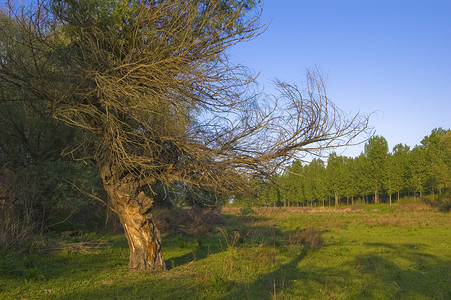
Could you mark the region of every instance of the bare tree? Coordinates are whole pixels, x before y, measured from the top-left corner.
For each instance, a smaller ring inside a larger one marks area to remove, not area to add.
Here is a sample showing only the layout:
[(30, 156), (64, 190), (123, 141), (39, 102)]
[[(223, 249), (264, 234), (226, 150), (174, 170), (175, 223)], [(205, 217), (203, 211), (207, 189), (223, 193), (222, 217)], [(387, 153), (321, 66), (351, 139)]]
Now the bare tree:
[[(252, 176), (271, 172), (280, 167), (288, 160), (306, 153), (318, 154), (322, 149), (347, 145), (360, 133), (366, 129), (368, 119), (359, 115), (347, 117), (328, 100), (323, 82), (316, 72), (308, 72), (305, 91), (281, 81), (275, 81), (281, 93), (280, 97), (259, 97), (254, 82), (254, 78), (246, 68), (232, 64), (227, 58), (227, 49), (236, 44), (256, 37), (263, 29), (259, 24), (260, 8), (252, 5), (253, 1), (150, 1), (127, 1), (123, 2), (55, 0), (34, 10), (29, 18), (12, 18), (19, 28), (32, 36), (29, 47), (39, 49), (42, 62), (47, 62), (38, 78), (46, 84), (29, 89), (27, 82), (34, 81), (11, 67), (11, 56), (2, 51), (2, 66), (0, 77), (5, 84), (15, 84), (26, 90), (28, 96), (51, 103), (57, 118), (83, 131), (82, 142), (76, 147), (64, 152), (78, 159), (95, 162), (113, 210), (117, 213), (124, 228), (130, 248), (130, 269), (165, 269), (160, 244), (160, 237), (152, 217), (152, 195), (144, 194), (143, 187), (180, 182), (225, 193), (245, 192)], [(31, 50), (26, 55), (37, 56)], [(20, 84), (13, 80), (20, 77)]]

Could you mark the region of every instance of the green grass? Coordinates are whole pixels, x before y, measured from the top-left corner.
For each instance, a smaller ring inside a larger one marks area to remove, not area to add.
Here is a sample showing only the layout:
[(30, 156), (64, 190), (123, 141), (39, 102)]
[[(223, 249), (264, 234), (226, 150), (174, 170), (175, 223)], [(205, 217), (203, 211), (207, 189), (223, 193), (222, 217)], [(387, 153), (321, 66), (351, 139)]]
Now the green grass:
[[(166, 262), (171, 270), (155, 273), (136, 273), (127, 270), (128, 256), (127, 242), (122, 235), (107, 235), (99, 237), (104, 243), (99, 250), (89, 249), (85, 252), (69, 247), (74, 241), (55, 237), (46, 239), (46, 245), (60, 245), (57, 250), (45, 252), (29, 250), (26, 255), (7, 252), (0, 253), (0, 299), (7, 299), (451, 299), (451, 216), (433, 210), (402, 206), (372, 205), (355, 209), (332, 210), (270, 209), (255, 209), (256, 213), (243, 216), (238, 211), (226, 210), (225, 216), (228, 223), (210, 237), (196, 238), (183, 237), (175, 234), (163, 237), (163, 249)], [(293, 241), (299, 229), (313, 227), (323, 232), (324, 245), (315, 251)], [(99, 239), (94, 235), (87, 235), (85, 239)]]

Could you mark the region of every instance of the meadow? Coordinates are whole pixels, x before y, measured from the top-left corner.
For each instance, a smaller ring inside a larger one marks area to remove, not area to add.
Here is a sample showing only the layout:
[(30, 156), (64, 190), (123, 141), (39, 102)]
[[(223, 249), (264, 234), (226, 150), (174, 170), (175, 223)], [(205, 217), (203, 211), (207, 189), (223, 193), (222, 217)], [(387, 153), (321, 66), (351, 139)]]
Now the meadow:
[(125, 238), (121, 233), (107, 234), (83, 233), (75, 237), (54, 234), (43, 237), (40, 245), (31, 243), (25, 251), (0, 253), (0, 299), (7, 299), (451, 299), (451, 219), (449, 213), (442, 213), (423, 205), (394, 205), (378, 204), (331, 209), (287, 208), (225, 208), (221, 211), (226, 221), (207, 236), (190, 237), (175, 233), (163, 235), (163, 249), (168, 271), (152, 273), (139, 273), (127, 270), (129, 249)]

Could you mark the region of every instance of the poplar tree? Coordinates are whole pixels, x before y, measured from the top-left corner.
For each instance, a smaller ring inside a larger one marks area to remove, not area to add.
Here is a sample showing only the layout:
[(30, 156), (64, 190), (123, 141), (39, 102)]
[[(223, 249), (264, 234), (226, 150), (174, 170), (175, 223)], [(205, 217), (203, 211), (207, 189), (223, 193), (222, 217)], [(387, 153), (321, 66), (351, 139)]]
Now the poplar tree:
[(369, 186), (374, 192), (374, 199), (375, 203), (379, 203), (379, 194), (381, 191), (387, 175), (386, 167), (388, 154), (388, 144), (384, 137), (380, 136), (372, 136), (365, 145), (364, 149), (364, 153), (367, 158), (367, 162), (366, 171), (368, 176), (369, 182)]

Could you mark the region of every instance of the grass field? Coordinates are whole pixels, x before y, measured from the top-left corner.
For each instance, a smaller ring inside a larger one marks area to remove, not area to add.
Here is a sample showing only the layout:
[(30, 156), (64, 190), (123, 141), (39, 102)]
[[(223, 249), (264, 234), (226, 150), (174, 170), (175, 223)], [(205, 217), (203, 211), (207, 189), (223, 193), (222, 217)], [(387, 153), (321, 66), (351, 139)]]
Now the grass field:
[(194, 238), (171, 234), (163, 237), (163, 249), (166, 262), (170, 270), (157, 273), (135, 273), (127, 270), (128, 256), (127, 242), (122, 234), (111, 234), (100, 236), (92, 233), (73, 238), (63, 238), (59, 236), (49, 236), (44, 239), (47, 251), (35, 251), (31, 244), (29, 252), (20, 254), (8, 252), (0, 253), (0, 299), (451, 299), (451, 217), (449, 213), (440, 213), (425, 207), (407, 206), (366, 205), (359, 208), (345, 208), (340, 210), (288, 208), (260, 208), (251, 210), (223, 209), (227, 224), (220, 227), (210, 237)]

